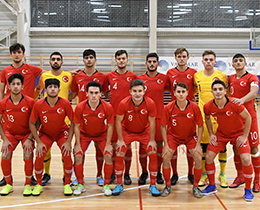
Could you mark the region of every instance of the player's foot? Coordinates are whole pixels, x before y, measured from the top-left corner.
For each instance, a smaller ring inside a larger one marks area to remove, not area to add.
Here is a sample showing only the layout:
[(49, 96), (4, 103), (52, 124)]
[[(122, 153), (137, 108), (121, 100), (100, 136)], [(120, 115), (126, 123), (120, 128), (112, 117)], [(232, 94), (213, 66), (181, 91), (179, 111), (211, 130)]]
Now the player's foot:
[(115, 196), (117, 196), (124, 192), (123, 186), (119, 184), (118, 183), (112, 192), (112, 195)]
[(33, 175), (31, 178), (31, 185), (35, 186), (36, 184), (37, 186), (37, 182), (35, 178), (34, 177)]
[(156, 180), (157, 184), (164, 184), (164, 180), (161, 172), (159, 172), (158, 171)]
[(151, 185), (149, 188), (149, 193), (153, 194), (151, 195), (155, 197), (161, 196), (160, 195), (160, 193), (156, 186), (157, 185)]
[(194, 180), (194, 175), (193, 174), (189, 174), (188, 177), (188, 179), (193, 186)]
[(72, 188), (71, 190), (70, 184), (66, 184), (65, 186), (64, 184), (64, 195), (67, 196), (71, 196), (73, 193)]
[(12, 192), (13, 192), (13, 190), (12, 185), (7, 184), (7, 185), (4, 186), (0, 193), (2, 195), (0, 196), (5, 196)]
[(102, 176), (98, 176), (100, 177), (96, 177), (96, 182), (98, 186), (103, 186), (104, 184), (104, 180)]
[(145, 185), (146, 183), (146, 181), (148, 177), (148, 173), (146, 172), (147, 173), (142, 173), (140, 177), (139, 176), (138, 184), (141, 185)]
[(44, 186), (48, 184), (51, 178), (49, 174), (45, 173), (44, 174), (42, 178), (42, 185)]
[(80, 184), (78, 184), (78, 185), (74, 191), (73, 194), (77, 196), (82, 194), (82, 193), (86, 191), (86, 189), (84, 185)]
[(2, 186), (6, 185), (6, 181), (4, 176), (0, 182), (0, 186)]
[(253, 192), (255, 193), (259, 193), (260, 191), (260, 187), (259, 182), (258, 184), (257, 182), (253, 184)]
[(177, 184), (178, 180), (178, 178), (179, 178), (177, 174), (173, 174), (171, 178), (171, 184), (172, 186)]
[(245, 179), (243, 178), (236, 177), (232, 184), (228, 186), (230, 187), (228, 188), (236, 188), (241, 185), (245, 183)]
[(23, 196), (31, 196), (32, 194), (32, 190), (30, 185), (25, 185), (24, 187)]
[(132, 181), (129, 174), (124, 174), (124, 184), (127, 185), (131, 185), (132, 183)]
[(37, 184), (32, 192), (32, 195), (35, 196), (39, 196), (41, 194), (42, 190), (42, 186), (38, 184)]
[(253, 196), (251, 189), (245, 189), (244, 199), (249, 202), (252, 202), (254, 198), (254, 194)]
[(116, 184), (117, 182), (116, 177), (113, 173), (112, 175), (111, 173), (110, 184)]
[(219, 174), (218, 178), (220, 182), (220, 186), (223, 188), (227, 188), (228, 186), (228, 182), (227, 182), (225, 174), (221, 173), (222, 174)]
[(199, 187), (193, 187), (193, 194), (196, 198), (200, 198), (203, 197), (203, 194)]
[(208, 195), (214, 193), (218, 192), (217, 191), (216, 185), (215, 184), (213, 185), (208, 185), (202, 192), (203, 195)]
[(112, 195), (112, 192), (109, 185), (107, 184), (103, 186), (102, 193), (103, 191), (105, 196), (109, 196)]
[(206, 173), (205, 171), (202, 175), (198, 185), (199, 185), (199, 187), (205, 186), (207, 184), (208, 178)]
[(165, 187), (161, 193), (159, 194), (164, 197), (169, 195), (171, 192), (171, 186), (165, 186)]

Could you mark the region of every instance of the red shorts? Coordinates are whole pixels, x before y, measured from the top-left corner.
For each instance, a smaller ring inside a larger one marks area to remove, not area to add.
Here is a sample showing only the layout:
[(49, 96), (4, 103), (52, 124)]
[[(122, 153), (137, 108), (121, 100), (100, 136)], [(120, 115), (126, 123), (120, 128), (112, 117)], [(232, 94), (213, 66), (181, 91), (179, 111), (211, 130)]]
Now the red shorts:
[[(21, 141), (22, 145), (23, 145), (30, 133), (29, 133), (22, 135), (14, 135), (10, 133), (7, 131), (5, 131), (5, 134), (8, 139), (11, 143), (13, 147), (12, 148), (9, 144), (8, 150), (12, 152), (16, 149), (17, 146)], [(35, 148), (34, 143), (33, 141), (33, 149)]]
[(185, 140), (182, 140), (174, 138), (172, 135), (167, 135), (167, 140), (169, 148), (175, 151), (176, 151), (179, 145), (184, 145), (182, 144), (186, 145), (187, 149), (187, 150), (194, 149), (196, 147), (197, 141), (197, 136), (194, 136), (189, 138)]
[(259, 138), (258, 125), (257, 118), (252, 118), (251, 126), (250, 131), (248, 137), (249, 143), (251, 147), (257, 147), (259, 144)]
[(236, 147), (239, 153), (239, 154), (248, 153), (250, 154), (250, 146), (248, 141), (246, 141), (246, 143), (240, 147), (237, 147), (236, 145), (236, 141), (239, 136), (243, 135), (243, 133), (240, 133), (235, 136), (234, 136), (231, 138), (225, 138), (222, 136), (218, 135), (216, 132), (217, 140), (218, 145), (217, 146), (211, 145), (213, 144), (208, 144), (207, 150), (214, 152), (216, 154), (217, 154), (225, 149), (227, 143), (229, 142), (234, 146)]
[(114, 118), (114, 123), (115, 121), (113, 129), (113, 133), (112, 137), (111, 142), (115, 142), (113, 143), (117, 142), (118, 138), (118, 137), (116, 129), (116, 115)]
[(162, 142), (163, 140), (161, 133), (161, 119), (160, 118), (156, 118), (155, 121), (156, 125), (155, 136), (155, 141), (158, 142)]

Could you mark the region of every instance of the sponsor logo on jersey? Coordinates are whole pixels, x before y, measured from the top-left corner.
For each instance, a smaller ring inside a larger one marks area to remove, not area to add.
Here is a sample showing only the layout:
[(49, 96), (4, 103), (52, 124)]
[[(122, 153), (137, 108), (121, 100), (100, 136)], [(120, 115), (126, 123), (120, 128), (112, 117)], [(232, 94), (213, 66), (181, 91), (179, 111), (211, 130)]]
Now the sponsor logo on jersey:
[(88, 114), (83, 114), (84, 117), (90, 115)]
[(130, 113), (134, 111), (135, 110), (129, 110), (126, 112)]
[(67, 76), (63, 76), (62, 80), (66, 83), (70, 80), (69, 79)]
[(171, 118), (173, 118), (179, 114), (175, 114), (171, 116), (173, 117)]
[(7, 110), (5, 111), (8, 112), (9, 112), (13, 109), (9, 109)]
[(48, 112), (48, 110), (44, 111), (42, 111), (42, 114), (44, 114)]
[(8, 74), (7, 72), (7, 76), (11, 75), (13, 72), (9, 72)]

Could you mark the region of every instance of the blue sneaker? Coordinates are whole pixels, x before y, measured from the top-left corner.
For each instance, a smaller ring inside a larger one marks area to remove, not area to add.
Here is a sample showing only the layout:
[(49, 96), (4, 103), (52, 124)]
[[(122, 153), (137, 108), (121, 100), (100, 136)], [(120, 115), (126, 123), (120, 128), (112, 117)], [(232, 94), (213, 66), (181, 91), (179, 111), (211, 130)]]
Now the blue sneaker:
[(252, 202), (254, 198), (254, 194), (253, 196), (251, 189), (245, 189), (244, 199), (249, 202)]
[(203, 195), (208, 195), (214, 193), (218, 192), (217, 191), (216, 185), (215, 184), (213, 185), (208, 185), (202, 192)]
[(98, 176), (100, 177), (96, 177), (96, 181), (98, 186), (103, 186), (104, 184), (104, 180), (102, 176)]
[(112, 195), (117, 196), (124, 192), (123, 186), (119, 184), (118, 183), (112, 192)]
[(156, 186), (157, 185), (151, 185), (149, 188), (149, 193), (153, 194), (151, 195), (156, 197), (160, 196), (160, 193)]

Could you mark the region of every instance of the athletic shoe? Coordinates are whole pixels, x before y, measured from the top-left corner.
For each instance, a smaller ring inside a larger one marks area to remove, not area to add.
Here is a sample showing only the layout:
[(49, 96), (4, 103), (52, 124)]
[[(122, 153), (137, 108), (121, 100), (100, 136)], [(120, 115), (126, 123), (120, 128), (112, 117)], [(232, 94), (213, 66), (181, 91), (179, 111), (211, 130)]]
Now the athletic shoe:
[(42, 186), (38, 184), (37, 184), (32, 192), (32, 195), (35, 196), (39, 196), (41, 194), (42, 190)]
[[(6, 181), (4, 176), (1, 181), (0, 179), (0, 186), (2, 186), (6, 185)], [(11, 175), (11, 180), (13, 184), (13, 177)]]
[(102, 193), (103, 191), (105, 196), (109, 196), (112, 195), (112, 192), (109, 185), (107, 184), (103, 186)]
[(132, 183), (132, 181), (129, 174), (124, 174), (124, 184), (127, 185), (131, 185)]
[(165, 187), (161, 193), (159, 194), (164, 197), (169, 195), (171, 192), (171, 186), (165, 186)]
[(193, 174), (189, 174), (188, 177), (188, 179), (193, 186), (194, 180), (194, 175)]
[(81, 195), (82, 193), (86, 191), (86, 189), (84, 185), (80, 184), (78, 184), (78, 185), (74, 191), (73, 194), (77, 196), (77, 195)]
[(32, 194), (32, 190), (30, 185), (25, 185), (24, 187), (23, 196), (31, 196)]
[(260, 187), (259, 183), (254, 183), (253, 186), (253, 192), (255, 193), (259, 193), (260, 191)]
[(112, 195), (115, 196), (117, 196), (124, 192), (123, 186), (119, 184), (118, 183), (112, 192)]
[(42, 178), (42, 185), (44, 186), (48, 184), (51, 178), (49, 174), (45, 173), (44, 174)]
[(116, 184), (117, 182), (116, 177), (113, 173), (112, 175), (111, 173), (110, 184)]
[(193, 194), (196, 198), (200, 198), (203, 197), (203, 194), (199, 187), (193, 187)]
[(66, 184), (65, 186), (64, 184), (64, 195), (67, 196), (71, 196), (73, 193), (72, 188), (71, 190), (70, 184)]
[(232, 184), (228, 186), (230, 187), (228, 188), (236, 188), (241, 185), (245, 183), (245, 179), (243, 178), (236, 177)]
[(253, 196), (251, 189), (245, 189), (244, 199), (249, 202), (252, 202), (254, 198), (254, 194)]
[[(71, 179), (70, 182), (70, 187), (74, 186), (74, 183)], [(65, 184), (65, 175), (62, 179), (63, 185)]]
[(99, 186), (103, 186), (104, 184), (104, 180), (102, 176), (98, 176), (100, 177), (96, 177), (96, 182), (98, 185)]
[(220, 186), (223, 188), (227, 188), (228, 186), (228, 182), (227, 182), (225, 174), (221, 173), (223, 174), (219, 174), (218, 178), (220, 182)]
[(156, 180), (157, 184), (164, 184), (164, 180), (161, 172), (159, 172), (158, 171)]
[(35, 186), (36, 184), (37, 186), (37, 182), (35, 178), (34, 177), (33, 175), (31, 178), (31, 185)]
[(156, 197), (160, 196), (160, 193), (156, 186), (157, 185), (151, 185), (149, 188), (149, 193), (153, 194), (151, 195)]
[(199, 187), (205, 186), (207, 184), (208, 178), (206, 173), (205, 171), (202, 175), (198, 185), (199, 185)]
[(147, 173), (142, 173), (140, 177), (139, 176), (138, 184), (141, 185), (145, 185), (146, 183), (146, 181), (148, 177), (148, 173), (146, 172)]
[(172, 186), (177, 184), (178, 180), (178, 178), (179, 178), (177, 174), (173, 174), (173, 176), (171, 178), (171, 184)]
[(203, 195), (208, 195), (214, 193), (218, 192), (217, 191), (216, 185), (215, 184), (213, 185), (208, 185), (202, 192)]
[(4, 186), (0, 193), (2, 195), (0, 196), (5, 196), (12, 192), (13, 192), (13, 190), (12, 185), (7, 184), (7, 185)]

